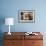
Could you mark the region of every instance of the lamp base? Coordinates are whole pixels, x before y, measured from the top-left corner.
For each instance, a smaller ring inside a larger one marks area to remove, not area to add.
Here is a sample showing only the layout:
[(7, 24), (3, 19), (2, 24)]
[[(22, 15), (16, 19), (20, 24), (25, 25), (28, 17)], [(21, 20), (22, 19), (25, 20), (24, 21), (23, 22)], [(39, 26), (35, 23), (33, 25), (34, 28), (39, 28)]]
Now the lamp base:
[(12, 33), (8, 32), (9, 35), (12, 35), (10, 34)]

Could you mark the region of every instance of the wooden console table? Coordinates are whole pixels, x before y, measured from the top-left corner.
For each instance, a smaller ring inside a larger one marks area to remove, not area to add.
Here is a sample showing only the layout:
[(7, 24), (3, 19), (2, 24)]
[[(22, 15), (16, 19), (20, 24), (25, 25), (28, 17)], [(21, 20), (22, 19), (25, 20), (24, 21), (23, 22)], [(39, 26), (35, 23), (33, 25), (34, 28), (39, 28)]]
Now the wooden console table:
[[(43, 46), (43, 35), (39, 32), (35, 32), (36, 33), (39, 35), (25, 35), (26, 32), (11, 32), (11, 35), (8, 35), (6, 31), (4, 34), (4, 46)], [(34, 32), (33, 32), (33, 33), (34, 33)]]

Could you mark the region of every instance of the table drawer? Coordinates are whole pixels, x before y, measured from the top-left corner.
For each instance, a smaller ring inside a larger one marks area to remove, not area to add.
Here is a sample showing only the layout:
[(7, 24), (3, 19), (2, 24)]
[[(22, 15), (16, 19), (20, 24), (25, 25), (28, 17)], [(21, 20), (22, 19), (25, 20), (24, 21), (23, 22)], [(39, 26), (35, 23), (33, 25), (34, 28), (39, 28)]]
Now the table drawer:
[(5, 40), (4, 43), (5, 46), (15, 46), (16, 45), (16, 41), (14, 40)]
[(3, 38), (7, 40), (9, 40), (7, 39), (14, 40), (15, 39), (16, 40), (20, 40), (24, 39), (24, 36), (23, 35), (19, 35), (11, 36), (9, 35), (8, 37), (8, 35)]
[(43, 46), (43, 41), (41, 40), (25, 40), (24, 42), (24, 46)]
[(4, 46), (23, 46), (23, 40), (5, 40), (4, 42)]
[(27, 35), (25, 35), (25, 39), (30, 40), (28, 39), (33, 39), (38, 40), (36, 39), (43, 40), (43, 36), (37, 35), (39, 36), (35, 35), (33, 36)]

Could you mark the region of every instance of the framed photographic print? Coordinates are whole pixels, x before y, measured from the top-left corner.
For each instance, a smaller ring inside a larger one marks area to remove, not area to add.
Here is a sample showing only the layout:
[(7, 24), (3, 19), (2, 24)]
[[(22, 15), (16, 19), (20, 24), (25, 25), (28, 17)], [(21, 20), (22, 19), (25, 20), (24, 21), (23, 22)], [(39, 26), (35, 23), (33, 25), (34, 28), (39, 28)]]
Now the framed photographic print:
[(30, 21), (31, 23), (35, 22), (35, 10), (19, 10), (18, 15), (19, 13), (18, 20), (19, 18), (19, 22), (29, 23)]

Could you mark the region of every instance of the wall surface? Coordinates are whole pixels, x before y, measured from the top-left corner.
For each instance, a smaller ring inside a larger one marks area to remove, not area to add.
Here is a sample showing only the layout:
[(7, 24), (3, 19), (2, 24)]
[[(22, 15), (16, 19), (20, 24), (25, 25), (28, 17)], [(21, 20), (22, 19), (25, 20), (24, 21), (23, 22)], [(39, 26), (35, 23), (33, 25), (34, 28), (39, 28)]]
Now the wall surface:
[[(5, 16), (5, 18), (8, 17), (13, 17), (15, 20), (15, 22), (13, 26), (11, 26), (11, 30), (12, 32), (17, 31), (23, 31), (21, 32), (27, 31), (31, 32), (32, 31), (36, 31), (45, 32), (46, 30), (46, 0), (0, 0), (1, 3), (0, 8), (1, 12), (0, 17), (2, 20)], [(26, 9), (31, 10), (35, 10), (35, 23), (19, 23), (18, 20), (18, 10), (25, 10), (23, 9), (28, 10)], [(4, 24), (2, 24), (1, 27), (1, 31), (4, 32), (8, 31), (8, 26)]]

